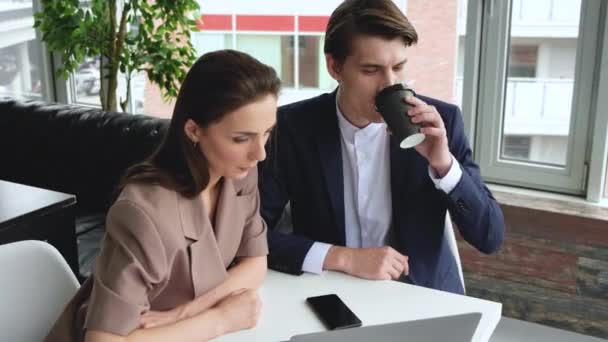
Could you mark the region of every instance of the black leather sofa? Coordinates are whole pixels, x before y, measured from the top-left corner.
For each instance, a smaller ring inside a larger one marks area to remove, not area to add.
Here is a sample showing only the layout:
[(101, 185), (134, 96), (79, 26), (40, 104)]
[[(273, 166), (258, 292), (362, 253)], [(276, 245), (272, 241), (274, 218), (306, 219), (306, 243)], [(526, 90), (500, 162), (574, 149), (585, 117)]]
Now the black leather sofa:
[(80, 268), (83, 275), (89, 275), (103, 231), (105, 217), (121, 174), (131, 165), (142, 160), (151, 153), (160, 142), (168, 127), (169, 121), (142, 115), (104, 112), (98, 109), (75, 105), (51, 104), (34, 101), (20, 101), (4, 97), (0, 102), (0, 179), (73, 194), (77, 197), (77, 213), (76, 228), (78, 239)]

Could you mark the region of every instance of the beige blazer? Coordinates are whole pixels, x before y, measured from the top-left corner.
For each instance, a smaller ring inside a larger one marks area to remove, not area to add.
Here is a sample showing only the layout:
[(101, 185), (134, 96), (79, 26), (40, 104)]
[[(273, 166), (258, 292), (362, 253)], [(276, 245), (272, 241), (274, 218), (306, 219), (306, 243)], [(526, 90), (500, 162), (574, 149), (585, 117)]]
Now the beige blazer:
[(85, 329), (99, 330), (125, 336), (137, 328), (140, 316), (146, 310), (168, 310), (202, 295), (222, 282), (227, 276), (227, 269), (236, 257), (262, 256), (267, 254), (266, 226), (259, 213), (260, 202), (257, 186), (257, 172), (254, 168), (245, 179), (237, 181), (223, 180), (216, 207), (215, 228), (211, 225), (200, 195), (191, 199), (185, 198), (176, 192), (157, 185), (145, 185), (133, 184), (126, 186), (108, 213), (106, 223), (107, 230), (94, 272), (70, 302), (47, 337), (45, 341), (83, 341)]

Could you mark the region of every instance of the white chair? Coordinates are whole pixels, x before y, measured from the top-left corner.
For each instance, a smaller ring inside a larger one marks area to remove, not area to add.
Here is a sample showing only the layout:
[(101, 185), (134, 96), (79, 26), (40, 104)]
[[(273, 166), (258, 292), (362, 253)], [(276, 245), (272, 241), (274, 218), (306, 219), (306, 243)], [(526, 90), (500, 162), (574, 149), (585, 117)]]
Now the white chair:
[(464, 290), (466, 291), (464, 279), (460, 257), (456, 240), (453, 228), (452, 220), (448, 211), (446, 211), (445, 221), (444, 230), (445, 228), (444, 234), (449, 247), (456, 261), (458, 269), (461, 282)]
[(42, 341), (68, 302), (79, 288), (79, 283), (66, 262), (57, 250), (46, 242), (29, 240), (0, 245), (0, 340), (4, 341), (19, 342)]

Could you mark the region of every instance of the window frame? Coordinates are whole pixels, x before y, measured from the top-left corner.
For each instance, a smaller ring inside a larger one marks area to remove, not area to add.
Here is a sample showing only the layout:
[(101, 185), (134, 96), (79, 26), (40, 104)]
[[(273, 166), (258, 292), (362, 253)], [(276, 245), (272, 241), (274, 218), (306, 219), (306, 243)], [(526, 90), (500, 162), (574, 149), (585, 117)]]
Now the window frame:
[[(510, 44), (511, 5), (512, 1), (480, 0), (468, 0), (466, 48), (464, 77), (463, 104), (467, 133), (474, 136), (475, 155), (485, 179), (490, 182), (564, 193), (575, 195), (586, 195), (591, 193), (587, 184), (589, 160), (589, 150), (591, 146), (586, 138), (592, 132), (589, 123), (593, 123), (591, 112), (594, 102), (594, 91), (597, 81), (598, 61), (601, 55), (595, 48), (601, 33), (598, 28), (603, 22), (605, 7), (600, 0), (587, 0), (582, 2), (575, 69), (574, 87), (566, 163), (565, 167), (558, 167), (501, 159), (500, 154), (506, 87), (508, 56)], [(606, 134), (606, 129), (594, 129), (593, 134)]]
[(592, 111), (593, 118), (591, 122), (594, 129), (589, 141), (590, 145), (589, 170), (588, 183), (586, 199), (591, 202), (601, 202), (604, 198), (604, 191), (606, 184), (608, 152), (608, 4), (604, 4), (602, 12), (603, 18), (603, 37), (601, 41), (601, 49), (598, 49), (598, 53), (601, 53), (601, 59), (598, 63), (599, 67), (596, 87), (597, 91), (595, 105)]

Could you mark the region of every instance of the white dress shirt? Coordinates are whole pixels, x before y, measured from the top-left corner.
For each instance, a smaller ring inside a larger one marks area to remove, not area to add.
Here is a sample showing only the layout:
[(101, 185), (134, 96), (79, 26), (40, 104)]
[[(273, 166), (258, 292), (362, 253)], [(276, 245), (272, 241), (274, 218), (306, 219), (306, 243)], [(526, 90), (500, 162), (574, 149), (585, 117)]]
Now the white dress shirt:
[[(341, 146), (344, 182), (344, 202), (346, 247), (355, 248), (378, 247), (387, 245), (392, 216), (390, 172), (390, 145), (385, 123), (371, 123), (362, 129), (352, 125), (344, 116), (336, 103), (336, 109), (341, 136)], [(322, 272), (325, 258), (332, 244), (315, 242), (306, 255), (302, 267), (303, 271), (318, 274)], [(451, 192), (459, 182), (462, 174), (458, 161), (452, 156), (452, 164), (447, 174), (442, 179), (436, 178), (435, 172), (429, 167), (429, 176), (437, 188), (447, 193)]]

